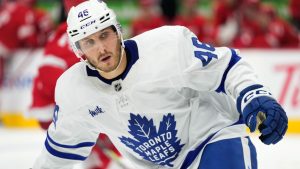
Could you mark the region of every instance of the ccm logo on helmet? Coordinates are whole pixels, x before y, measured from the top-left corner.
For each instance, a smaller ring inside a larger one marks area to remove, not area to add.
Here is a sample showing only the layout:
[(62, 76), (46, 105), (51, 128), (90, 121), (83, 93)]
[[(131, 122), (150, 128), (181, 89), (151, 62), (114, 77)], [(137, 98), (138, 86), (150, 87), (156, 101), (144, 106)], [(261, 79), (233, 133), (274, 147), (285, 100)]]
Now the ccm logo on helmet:
[(83, 29), (97, 22), (95, 21), (97, 20), (92, 20), (94, 21), (89, 22), (84, 25), (83, 25), (79, 28)]

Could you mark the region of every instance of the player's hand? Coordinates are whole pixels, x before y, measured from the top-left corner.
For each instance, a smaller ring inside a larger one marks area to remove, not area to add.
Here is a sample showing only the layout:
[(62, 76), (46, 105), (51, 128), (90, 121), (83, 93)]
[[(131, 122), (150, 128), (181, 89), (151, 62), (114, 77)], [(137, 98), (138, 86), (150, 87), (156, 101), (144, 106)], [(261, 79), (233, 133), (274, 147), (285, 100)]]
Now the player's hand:
[(246, 124), (250, 129), (251, 132), (254, 132), (257, 127), (257, 125), (260, 132), (261, 132), (261, 136), (259, 138), (262, 142), (268, 145), (271, 144), (275, 144), (283, 138), (283, 137), (286, 132), (287, 128), (288, 119), (284, 110), (283, 109), (276, 100), (268, 96), (260, 96), (253, 99), (246, 105), (242, 111), (243, 117)]

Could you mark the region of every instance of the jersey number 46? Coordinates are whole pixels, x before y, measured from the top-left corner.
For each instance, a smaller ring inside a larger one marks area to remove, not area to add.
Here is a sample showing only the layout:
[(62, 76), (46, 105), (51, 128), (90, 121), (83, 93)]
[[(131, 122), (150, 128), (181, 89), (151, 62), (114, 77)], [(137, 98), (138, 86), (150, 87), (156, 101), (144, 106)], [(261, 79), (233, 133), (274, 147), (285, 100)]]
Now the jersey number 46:
[(212, 61), (212, 58), (218, 59), (217, 55), (213, 53), (216, 49), (212, 46), (208, 44), (200, 42), (196, 37), (192, 37), (192, 41), (193, 45), (199, 49), (199, 50), (194, 51), (194, 53), (195, 57), (201, 60), (204, 68), (208, 64)]

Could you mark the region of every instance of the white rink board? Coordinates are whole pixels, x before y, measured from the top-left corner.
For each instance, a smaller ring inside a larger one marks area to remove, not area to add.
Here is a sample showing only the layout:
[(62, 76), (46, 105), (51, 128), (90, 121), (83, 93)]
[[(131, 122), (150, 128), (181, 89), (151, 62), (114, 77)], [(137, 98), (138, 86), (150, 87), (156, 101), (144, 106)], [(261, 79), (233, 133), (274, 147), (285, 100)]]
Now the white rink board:
[(241, 56), (247, 60), (251, 65), (254, 69), (254, 71), (258, 74), (259, 78), (265, 85), (269, 87), (272, 93), (277, 99), (285, 109), (289, 117), (296, 118), (300, 118), (300, 50), (263, 50), (253, 49), (251, 50), (241, 50)]
[[(289, 117), (300, 119), (300, 50), (278, 50), (274, 49), (270, 50), (248, 49), (246, 50), (241, 50), (241, 56), (247, 60), (252, 66), (261, 79), (271, 90), (273, 94), (283, 106), (288, 114)], [(32, 79), (36, 76), (38, 67), (41, 62), (42, 50), (40, 49), (34, 51), (26, 50), (21, 50), (15, 53), (14, 58), (10, 61), (10, 65), (7, 69), (8, 74), (5, 79), (5, 83), (4, 87), (0, 93), (0, 112), (22, 112), (26, 114), (31, 102)]]
[(38, 68), (42, 61), (43, 51), (42, 49), (31, 50), (27, 49), (22, 49), (24, 50), (19, 50), (14, 53), (7, 62), (5, 66), (5, 72), (4, 83), (2, 88), (0, 88), (0, 112), (21, 112), (25, 113), (28, 109), (31, 103), (32, 97), (31, 98), (33, 79), (37, 74)]

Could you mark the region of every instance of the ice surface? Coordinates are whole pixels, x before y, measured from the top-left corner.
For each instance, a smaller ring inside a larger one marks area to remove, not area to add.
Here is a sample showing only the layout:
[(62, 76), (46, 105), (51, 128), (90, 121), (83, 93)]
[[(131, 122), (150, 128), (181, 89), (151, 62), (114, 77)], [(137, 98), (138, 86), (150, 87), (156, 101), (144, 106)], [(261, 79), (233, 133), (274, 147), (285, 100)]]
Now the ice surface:
[[(9, 129), (0, 127), (0, 169), (29, 169), (32, 165), (35, 159), (41, 150), (41, 148), (45, 139), (45, 132), (41, 130), (37, 129)], [(259, 169), (300, 169), (300, 157), (299, 159), (300, 151), (300, 135), (287, 135), (282, 141), (275, 145), (267, 146), (260, 142), (256, 134), (250, 136), (252, 140), (256, 146), (258, 154), (258, 161)], [(81, 167), (77, 165), (76, 169), (80, 169)]]

